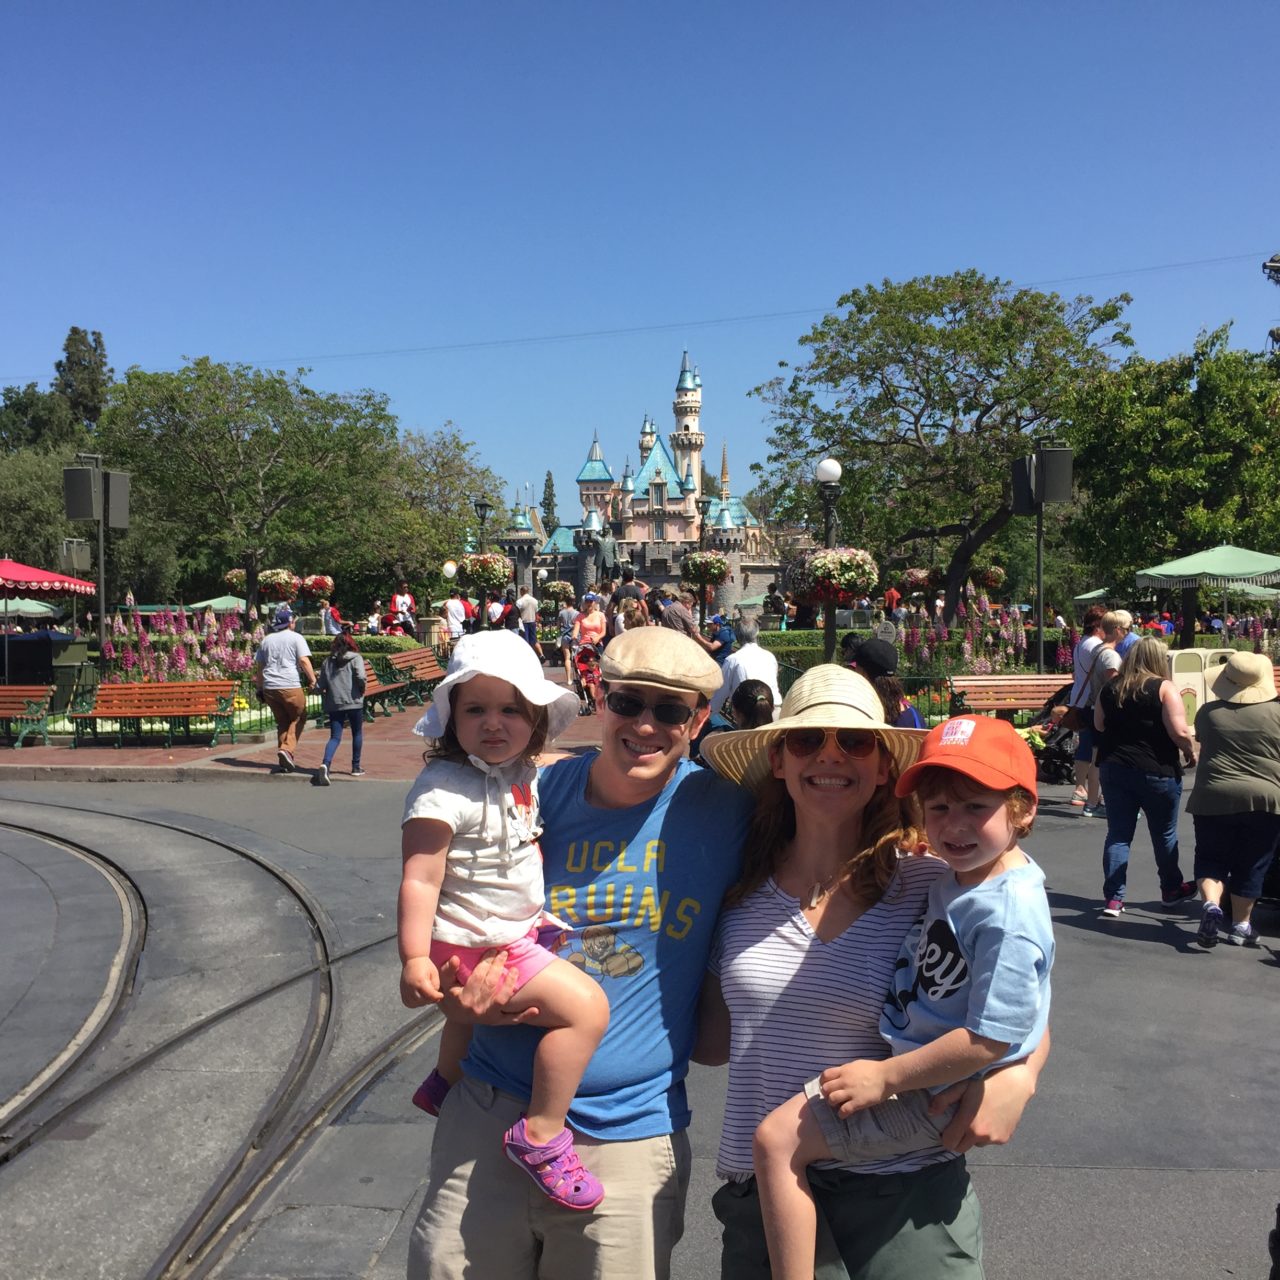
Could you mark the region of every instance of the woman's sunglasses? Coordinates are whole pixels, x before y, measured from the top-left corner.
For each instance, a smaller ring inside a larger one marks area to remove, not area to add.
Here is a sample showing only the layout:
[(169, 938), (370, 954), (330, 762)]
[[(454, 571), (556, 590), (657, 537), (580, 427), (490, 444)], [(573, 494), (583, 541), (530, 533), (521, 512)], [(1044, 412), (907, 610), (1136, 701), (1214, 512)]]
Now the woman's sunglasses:
[(685, 725), (694, 715), (694, 709), (680, 702), (668, 702), (648, 703), (642, 699), (622, 692), (611, 692), (606, 695), (605, 702), (610, 711), (622, 718), (631, 719), (638, 718), (645, 710), (649, 710), (657, 722), (672, 727)]
[(783, 736), (784, 745), (792, 756), (803, 759), (816, 753), (823, 747), (829, 736), (833, 736), (839, 749), (846, 755), (855, 758), (867, 758), (877, 750), (879, 741), (875, 734), (857, 729), (802, 729), (787, 730)]

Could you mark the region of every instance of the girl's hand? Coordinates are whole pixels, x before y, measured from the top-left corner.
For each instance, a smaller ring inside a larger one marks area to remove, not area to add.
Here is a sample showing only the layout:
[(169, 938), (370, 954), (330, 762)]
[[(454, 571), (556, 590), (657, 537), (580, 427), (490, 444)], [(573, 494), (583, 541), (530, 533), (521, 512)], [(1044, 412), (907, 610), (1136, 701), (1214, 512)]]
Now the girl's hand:
[(439, 971), (428, 956), (410, 958), (403, 964), (400, 985), (401, 1002), (409, 1008), (417, 1008), (429, 1004), (439, 1004), (443, 998)]
[(887, 1088), (883, 1063), (872, 1060), (858, 1060), (823, 1071), (820, 1077), (820, 1087), (827, 1102), (835, 1109), (841, 1118), (846, 1118), (856, 1112), (885, 1101), (891, 1091)]

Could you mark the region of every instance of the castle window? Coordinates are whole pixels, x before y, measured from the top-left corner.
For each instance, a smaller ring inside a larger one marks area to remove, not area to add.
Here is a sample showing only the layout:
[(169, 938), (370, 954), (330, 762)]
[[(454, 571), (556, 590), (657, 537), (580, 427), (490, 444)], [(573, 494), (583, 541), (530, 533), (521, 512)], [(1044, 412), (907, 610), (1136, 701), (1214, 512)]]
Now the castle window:
[(650, 494), (650, 502), (652, 507), (660, 509), (665, 506), (666, 500), (666, 485), (660, 482), (656, 482), (651, 485)]
[(665, 521), (656, 518), (653, 522), (653, 540), (661, 542), (666, 540), (666, 530)]

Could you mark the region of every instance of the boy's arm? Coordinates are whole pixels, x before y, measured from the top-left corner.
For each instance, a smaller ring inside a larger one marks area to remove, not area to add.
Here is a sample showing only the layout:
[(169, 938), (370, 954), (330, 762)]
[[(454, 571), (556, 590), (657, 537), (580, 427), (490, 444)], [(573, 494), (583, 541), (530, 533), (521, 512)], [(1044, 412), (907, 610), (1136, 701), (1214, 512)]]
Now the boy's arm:
[(823, 1072), (820, 1078), (823, 1095), (842, 1117), (885, 1101), (896, 1093), (948, 1085), (967, 1078), (998, 1061), (1011, 1046), (975, 1034), (963, 1028), (957, 1028), (914, 1050), (883, 1060), (858, 1060)]
[(446, 823), (433, 819), (418, 818), (407, 821), (402, 828), (402, 877), (398, 899), (398, 946), (402, 963), (401, 998), (411, 1008), (441, 1000), (440, 977), (429, 957), (434, 922), (447, 855), (453, 833)]
[(943, 1147), (962, 1154), (975, 1146), (1002, 1145), (1008, 1142), (1018, 1126), (1026, 1106), (1037, 1090), (1039, 1075), (1050, 1053), (1050, 1033), (1047, 1026), (1039, 1045), (1026, 1059), (997, 1068), (984, 1078), (962, 1082), (934, 1096), (929, 1109), (935, 1114), (958, 1102), (957, 1111), (941, 1134)]

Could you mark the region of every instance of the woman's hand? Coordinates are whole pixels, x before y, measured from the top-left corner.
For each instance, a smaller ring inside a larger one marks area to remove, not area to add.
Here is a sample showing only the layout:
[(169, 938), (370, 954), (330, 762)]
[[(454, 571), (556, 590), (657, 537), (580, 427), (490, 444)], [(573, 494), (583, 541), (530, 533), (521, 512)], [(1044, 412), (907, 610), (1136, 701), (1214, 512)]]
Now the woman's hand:
[(412, 957), (404, 962), (400, 981), (401, 1002), (409, 1008), (417, 1008), (429, 1004), (439, 1004), (443, 998), (440, 982), (440, 975), (434, 963), (426, 956)]
[(887, 1087), (884, 1062), (864, 1059), (824, 1070), (820, 1077), (820, 1086), (825, 1099), (835, 1109), (841, 1118), (846, 1118), (854, 1113), (885, 1101), (892, 1091)]
[(929, 1105), (930, 1114), (938, 1114), (954, 1103), (960, 1104), (941, 1136), (942, 1146), (961, 1154), (976, 1146), (1002, 1145), (1008, 1142), (1019, 1124), (1025, 1107), (1035, 1092), (1038, 1071), (1024, 1061), (993, 1071), (986, 1078), (959, 1082), (934, 1096)]
[(473, 1025), (519, 1025), (535, 1019), (541, 1011), (535, 1005), (515, 1013), (506, 1013), (505, 1007), (515, 993), (519, 983), (518, 971), (506, 967), (507, 953), (502, 950), (492, 950), (485, 953), (464, 984), (458, 984), (457, 977), (461, 961), (456, 957), (451, 957), (441, 970), (441, 984), (443, 991), (440, 1007), (447, 1020)]

